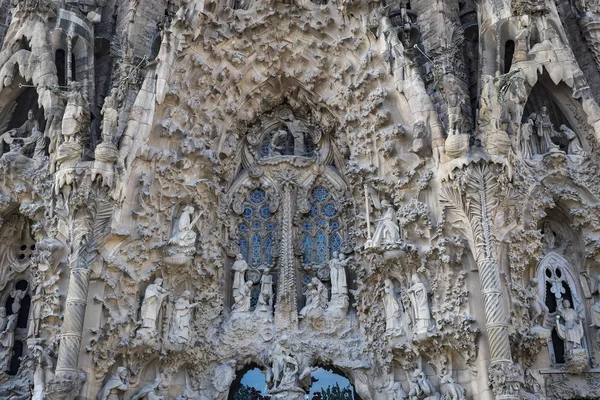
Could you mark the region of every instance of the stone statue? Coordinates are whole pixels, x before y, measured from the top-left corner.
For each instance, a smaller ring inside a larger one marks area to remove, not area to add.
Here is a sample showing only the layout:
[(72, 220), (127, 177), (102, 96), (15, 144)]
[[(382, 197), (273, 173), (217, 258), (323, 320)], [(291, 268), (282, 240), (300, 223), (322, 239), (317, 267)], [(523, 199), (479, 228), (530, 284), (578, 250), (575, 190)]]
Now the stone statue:
[(153, 400), (165, 400), (163, 380), (159, 378), (154, 382), (149, 384), (142, 388), (136, 395), (131, 398), (131, 400), (138, 400), (142, 399)]
[(373, 246), (378, 247), (392, 245), (396, 245), (400, 239), (400, 231), (397, 222), (397, 217), (396, 212), (392, 204), (388, 200), (383, 200), (381, 204), (384, 211), (381, 219), (374, 221), (378, 223), (372, 238), (371, 242)]
[(194, 247), (196, 239), (196, 234), (193, 229), (196, 222), (201, 215), (201, 213), (198, 214), (194, 220), (192, 220), (192, 215), (195, 211), (193, 206), (186, 206), (184, 209), (178, 221), (177, 228), (170, 239), (169, 244), (175, 245), (184, 248)]
[(307, 156), (306, 148), (305, 143), (305, 137), (308, 131), (306, 125), (301, 121), (295, 118), (295, 117), (291, 110), (287, 109), (282, 109), (279, 116), (293, 136), (294, 142), (294, 156)]
[(548, 317), (549, 311), (548, 307), (539, 299), (538, 292), (539, 279), (533, 278), (530, 283), (529, 304), (529, 309), (530, 319), (533, 325), (536, 325), (544, 327), (546, 323)]
[(407, 290), (412, 306), (414, 315), (415, 327), (414, 335), (424, 334), (432, 330), (432, 322), (429, 305), (428, 293), (426, 287), (417, 274), (413, 274), (411, 280), (413, 285)]
[(113, 88), (109, 96), (104, 99), (104, 103), (101, 111), (101, 115), (103, 115), (102, 126), (102, 139), (104, 143), (113, 143), (117, 131), (118, 121), (119, 117), (117, 107), (117, 101), (118, 89)]
[(35, 346), (34, 354), (37, 354), (37, 360), (33, 378), (33, 390), (31, 400), (44, 400), (47, 398), (46, 393), (46, 383), (52, 378), (52, 371), (53, 364), (49, 356), (45, 353), (41, 347)]
[(157, 331), (157, 322), (158, 318), (164, 298), (168, 295), (168, 291), (162, 287), (163, 280), (160, 278), (156, 278), (153, 284), (148, 285), (145, 291), (144, 299), (141, 308), (141, 328), (153, 331)]
[(248, 264), (244, 259), (241, 253), (237, 253), (236, 260), (233, 264), (231, 269), (234, 271), (233, 286), (232, 285), (233, 291), (233, 296), (235, 299), (241, 289), (245, 286), (245, 273), (248, 268)]
[(558, 146), (552, 142), (552, 137), (554, 133), (553, 125), (547, 112), (547, 106), (542, 106), (541, 113), (537, 115), (535, 120), (537, 129), (537, 133), (539, 140), (539, 146), (540, 154), (544, 154), (554, 150), (558, 149)]
[(11, 314), (8, 318), (6, 327), (2, 333), (0, 333), (0, 342), (2, 346), (3, 356), (2, 363), (0, 364), (4, 369), (8, 369), (12, 357), (13, 349), (15, 338), (15, 331), (17, 323), (18, 318), (18, 314)]
[(386, 333), (394, 336), (403, 335), (403, 312), (396, 295), (394, 286), (392, 280), (386, 279), (384, 283), (384, 293), (383, 300), (386, 322)]
[(393, 382), (389, 388), (387, 390), (387, 400), (406, 400), (408, 399), (408, 395), (404, 390), (401, 384), (401, 382)]
[(291, 351), (288, 346), (288, 337), (284, 334), (276, 343), (272, 353), (271, 352), (272, 366), (272, 381), (271, 379), (272, 388), (278, 387), (283, 377), (285, 366), (286, 358), (291, 356)]
[(309, 284), (305, 293), (306, 300), (306, 304), (299, 313), (299, 317), (302, 318), (311, 319), (321, 317), (327, 306), (328, 298), (328, 290), (318, 278), (313, 277), (311, 283)]
[(266, 268), (263, 272), (261, 278), (261, 296), (264, 296), (265, 300), (265, 304), (272, 308), (273, 304), (273, 278), (270, 274), (270, 269)]
[(569, 300), (564, 300), (559, 304), (556, 322), (557, 332), (559, 336), (565, 343), (565, 350), (567, 355), (575, 349), (582, 349), (582, 340), (584, 333), (581, 316), (572, 308)]
[(170, 341), (175, 343), (184, 344), (188, 342), (190, 333), (190, 322), (193, 309), (199, 305), (199, 303), (190, 303), (189, 299), (191, 294), (188, 290), (185, 290), (175, 304), (173, 322), (172, 332), (170, 337)]
[(129, 388), (128, 377), (128, 373), (126, 367), (117, 367), (117, 373), (110, 378), (109, 379), (100, 391), (97, 398), (99, 400), (123, 400), (123, 395)]
[(286, 143), (286, 139), (289, 133), (285, 130), (280, 129), (274, 132), (272, 137), (270, 141), (269, 150), (269, 156), (277, 156), (282, 155)]
[(69, 85), (69, 91), (67, 97), (67, 103), (62, 121), (62, 132), (65, 142), (78, 142), (83, 135), (84, 131), (87, 127), (90, 119), (89, 102), (86, 102), (81, 93), (81, 84), (76, 81), (72, 81)]
[[(220, 395), (227, 393), (233, 381), (236, 377), (236, 373), (235, 368), (236, 364), (236, 360), (228, 360), (228, 361), (220, 365), (215, 369), (212, 381), (212, 383), (216, 390)], [(218, 399), (225, 398), (220, 396), (216, 398)]]
[(567, 154), (573, 155), (577, 155), (583, 157), (588, 157), (588, 155), (581, 145), (581, 143), (576, 133), (564, 124), (560, 125), (560, 131), (564, 134), (569, 141), (568, 147)]
[(249, 312), (251, 309), (251, 294), (253, 283), (252, 281), (246, 281), (239, 290), (238, 289), (235, 296), (234, 294), (234, 300), (235, 302), (232, 308), (232, 312), (236, 313)]
[(537, 135), (534, 135), (533, 131), (535, 124), (534, 120), (531, 115), (527, 120), (527, 121), (521, 124), (519, 144), (522, 157), (525, 159), (531, 159), (535, 154), (539, 154), (539, 149)]
[(18, 128), (10, 130), (7, 133), (12, 137), (25, 137), (31, 135), (35, 129), (39, 131), (39, 122), (34, 119), (34, 114), (33, 110), (29, 110), (27, 116), (27, 121), (22, 125)]
[(463, 387), (455, 382), (451, 375), (452, 374), (445, 374), (443, 369), (442, 376), (440, 380), (440, 389), (442, 393), (442, 400), (466, 400), (465, 391)]
[(37, 287), (34, 296), (31, 298), (31, 302), (29, 318), (28, 337), (36, 337), (39, 333), (39, 325), (41, 317), (42, 306), (43, 292), (43, 286), (40, 282)]
[(294, 388), (298, 387), (298, 375), (299, 369), (297, 361), (291, 356), (287, 356), (284, 360), (284, 365), (283, 374), (280, 382), (276, 389)]
[(0, 307), (0, 332), (5, 330), (8, 322), (8, 319), (7, 312), (5, 307)]
[(346, 259), (344, 253), (333, 252), (332, 257), (328, 264), (330, 270), (331, 292), (332, 297), (335, 295), (348, 295), (348, 287), (346, 277), (346, 273), (345, 268), (350, 260), (351, 259)]
[(32, 159), (37, 160), (42, 160), (46, 155), (45, 149), (46, 143), (46, 139), (43, 132), (40, 132), (38, 128), (34, 127), (30, 136), (23, 139), (23, 146), (20, 152), (23, 152), (31, 148), (31, 145), (33, 145)]
[(11, 306), (12, 313), (17, 315), (21, 308), (21, 302), (23, 299), (26, 293), (25, 291), (18, 289), (16, 289), (11, 292), (11, 297), (13, 297), (13, 302)]
[(435, 400), (439, 399), (439, 394), (435, 390), (433, 386), (427, 377), (421, 369), (417, 368), (413, 373), (410, 379), (410, 388), (408, 396), (409, 400)]
[(456, 135), (462, 133), (462, 126), (464, 121), (462, 109), (466, 102), (466, 97), (461, 91), (455, 78), (451, 75), (447, 75), (444, 85), (444, 94), (447, 102), (448, 124), (448, 129), (449, 135)]

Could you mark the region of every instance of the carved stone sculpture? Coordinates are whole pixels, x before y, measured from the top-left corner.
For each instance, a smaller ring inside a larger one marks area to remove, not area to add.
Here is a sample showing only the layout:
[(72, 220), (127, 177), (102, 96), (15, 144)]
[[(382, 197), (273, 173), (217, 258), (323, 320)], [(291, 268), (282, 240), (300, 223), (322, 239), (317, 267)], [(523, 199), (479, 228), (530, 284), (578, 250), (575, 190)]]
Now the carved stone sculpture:
[(577, 135), (573, 130), (566, 126), (563, 123), (560, 127), (560, 132), (562, 132), (569, 141), (568, 147), (567, 154), (579, 156), (586, 158), (588, 157), (588, 155), (583, 148), (579, 139)]
[(252, 281), (246, 281), (241, 287), (236, 290), (236, 294), (234, 294), (234, 300), (235, 302), (232, 308), (232, 313), (245, 313), (251, 311), (251, 294), (253, 283)]
[(43, 290), (43, 286), (40, 282), (36, 288), (35, 294), (31, 299), (28, 332), (28, 337), (35, 337), (39, 334), (42, 306), (43, 297), (44, 293)]
[(121, 400), (124, 393), (129, 389), (128, 374), (126, 367), (118, 367), (116, 374), (109, 378), (100, 391), (98, 395), (98, 400)]
[(582, 348), (582, 339), (584, 335), (581, 316), (572, 308), (569, 300), (564, 300), (558, 309), (557, 324), (557, 330), (560, 337), (565, 341), (567, 354), (572, 352), (574, 350)]
[(12, 314), (8, 317), (6, 327), (0, 335), (0, 343), (2, 346), (2, 360), (0, 364), (4, 370), (8, 369), (13, 353), (13, 348), (15, 340), (15, 331), (17, 324), (18, 314)]
[(400, 382), (393, 382), (391, 386), (387, 389), (387, 400), (406, 400), (409, 398), (408, 393), (405, 392)]
[(538, 286), (539, 282), (537, 278), (532, 278), (530, 285), (530, 293), (529, 312), (531, 321), (533, 325), (537, 325), (541, 327), (544, 327), (548, 318), (549, 309), (544, 303), (538, 296)]
[(409, 400), (433, 400), (439, 398), (439, 394), (435, 390), (433, 386), (430, 381), (421, 369), (416, 369), (410, 378), (410, 388), (408, 396)]
[(174, 265), (182, 265), (187, 264), (196, 251), (196, 246), (195, 248), (197, 234), (194, 230), (194, 226), (202, 214), (200, 213), (194, 217), (195, 208), (191, 206), (186, 206), (180, 216), (169, 240), (169, 246), (167, 250), (167, 257), (165, 261)]
[(386, 279), (384, 283), (384, 290), (383, 301), (386, 323), (386, 333), (395, 336), (403, 334), (403, 311), (396, 295), (394, 286), (391, 280)]
[(272, 378), (270, 383), (272, 388), (278, 387), (283, 377), (286, 359), (286, 358), (291, 356), (291, 352), (288, 346), (288, 338), (285, 334), (276, 342), (273, 350), (271, 354), (272, 366)]
[(396, 211), (392, 204), (386, 200), (381, 201), (382, 211), (382, 217), (376, 221), (377, 225), (370, 244), (375, 247), (379, 247), (396, 246), (400, 238), (400, 230), (397, 221), (397, 216)]
[(180, 298), (175, 303), (172, 328), (170, 338), (169, 336), (170, 341), (175, 343), (184, 344), (188, 342), (190, 334), (190, 323), (193, 309), (198, 306), (198, 303), (190, 303), (190, 297), (191, 293), (187, 290), (182, 293)]
[(558, 149), (558, 146), (552, 142), (552, 138), (554, 130), (553, 125), (547, 113), (547, 107), (543, 106), (541, 110), (540, 114), (537, 115), (535, 120), (537, 129), (537, 135), (539, 139), (540, 147), (540, 154), (544, 154)]
[(39, 131), (40, 128), (39, 123), (34, 117), (34, 113), (33, 110), (29, 110), (27, 114), (27, 121), (18, 128), (7, 131), (8, 134), (13, 137), (26, 137), (31, 135), (35, 129)]
[(444, 374), (440, 379), (440, 390), (442, 394), (442, 398), (445, 400), (466, 400), (465, 391), (463, 387), (456, 383), (450, 374)]
[(309, 320), (312, 320), (321, 318), (327, 306), (328, 298), (328, 291), (325, 286), (318, 278), (314, 277), (305, 292), (306, 304), (299, 312), (299, 317)]
[(139, 390), (139, 392), (134, 396), (133, 396), (131, 400), (138, 400), (142, 399), (151, 400), (165, 400), (163, 380), (159, 378), (155, 382), (151, 383)]
[(417, 274), (413, 274), (411, 280), (412, 286), (407, 289), (408, 296), (410, 298), (414, 316), (415, 329), (413, 333), (416, 336), (422, 335), (435, 330), (435, 323), (432, 319), (430, 310), (428, 293), (426, 287)]
[(138, 333), (147, 331), (151, 334), (158, 331), (158, 326), (157, 324), (164, 298), (167, 296), (168, 292), (162, 285), (163, 281), (161, 278), (156, 278), (155, 281), (146, 288), (144, 297), (141, 308), (141, 328)]
[(245, 273), (248, 269), (248, 265), (241, 254), (238, 253), (236, 256), (236, 261), (232, 264), (231, 270), (234, 271), (233, 285), (232, 286), (234, 300), (238, 296), (240, 291), (243, 290), (245, 283)]

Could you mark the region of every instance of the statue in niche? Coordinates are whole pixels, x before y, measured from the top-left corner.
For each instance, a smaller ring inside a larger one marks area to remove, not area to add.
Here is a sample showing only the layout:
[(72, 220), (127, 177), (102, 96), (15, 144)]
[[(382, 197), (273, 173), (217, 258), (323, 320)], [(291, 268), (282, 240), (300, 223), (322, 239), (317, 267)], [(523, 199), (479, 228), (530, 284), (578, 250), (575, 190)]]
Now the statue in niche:
[(286, 359), (291, 356), (291, 351), (288, 345), (288, 337), (284, 334), (276, 343), (271, 356), (272, 362), (272, 376), (270, 380), (268, 379), (268, 383), (270, 383), (272, 388), (277, 388), (282, 380), (285, 366)]
[(239, 291), (242, 290), (245, 284), (245, 273), (248, 268), (248, 264), (244, 259), (242, 254), (238, 253), (236, 256), (236, 260), (233, 264), (231, 269), (234, 271), (233, 286), (232, 285), (233, 293), (234, 298), (239, 295)]
[(567, 152), (567, 154), (571, 155), (575, 155), (588, 158), (588, 155), (583, 148), (579, 139), (576, 133), (565, 125), (563, 123), (560, 127), (560, 132), (564, 134), (564, 135), (569, 141)]
[(457, 384), (449, 373), (445, 373), (447, 372), (444, 367), (442, 370), (442, 375), (440, 379), (440, 388), (444, 400), (466, 400), (465, 389), (461, 385)]
[(2, 365), (4, 369), (8, 369), (12, 356), (12, 352), (14, 344), (15, 338), (15, 331), (17, 323), (18, 318), (18, 314), (12, 314), (8, 317), (6, 326), (2, 333), (0, 333), (0, 342), (2, 346), (3, 350), (3, 359), (0, 365)]
[(17, 314), (20, 311), (21, 307), (21, 302), (26, 294), (26, 292), (22, 290), (18, 289), (14, 289), (10, 294), (13, 299), (14, 299), (11, 308), (13, 314)]
[(39, 333), (39, 327), (41, 316), (42, 307), (43, 291), (43, 286), (40, 282), (36, 289), (34, 296), (31, 298), (31, 302), (29, 320), (28, 337), (36, 337)]
[(291, 133), (293, 137), (294, 141), (294, 156), (306, 156), (305, 136), (308, 131), (306, 125), (302, 122), (294, 117), (294, 115), (291, 110), (285, 109), (280, 112), (280, 117), (284, 122), (286, 126)]
[(81, 93), (81, 84), (76, 81), (72, 81), (69, 85), (69, 91), (67, 95), (67, 102), (62, 121), (62, 132), (65, 142), (77, 142), (81, 139), (90, 119), (89, 102), (86, 102)]
[(331, 292), (332, 298), (336, 295), (348, 295), (348, 288), (347, 284), (345, 267), (349, 264), (350, 259), (346, 259), (345, 255), (343, 253), (333, 252), (331, 260), (328, 263), (330, 274), (331, 288)]
[(414, 315), (415, 329), (414, 334), (417, 335), (426, 334), (434, 330), (434, 326), (432, 323), (431, 315), (429, 305), (428, 293), (426, 287), (417, 274), (413, 274), (411, 279), (412, 285), (407, 291), (409, 298), (410, 298)]
[(462, 126), (464, 121), (462, 109), (466, 102), (466, 97), (462, 92), (454, 76), (448, 75), (445, 80), (444, 85), (444, 92), (447, 104), (448, 122), (448, 127), (449, 135), (456, 135), (462, 133)]
[(39, 131), (39, 122), (34, 118), (34, 114), (33, 110), (29, 110), (27, 116), (27, 121), (22, 125), (18, 128), (10, 130), (6, 132), (10, 137), (25, 137), (31, 135), (35, 129)]
[(38, 128), (34, 127), (32, 132), (30, 136), (23, 139), (23, 145), (19, 152), (23, 153), (30, 150), (33, 144), (32, 158), (31, 158), (38, 161), (42, 160), (46, 155), (45, 148), (46, 144), (46, 140), (43, 132), (40, 132)]
[[(212, 383), (215, 388), (220, 395), (220, 396), (216, 397), (218, 399), (225, 398), (221, 396), (221, 395), (228, 392), (231, 384), (236, 377), (235, 368), (236, 364), (236, 360), (232, 359), (220, 365), (215, 369), (212, 381)], [(192, 390), (186, 387), (186, 392), (192, 392)], [(189, 399), (198, 398), (193, 396), (188, 396)]]
[(534, 135), (534, 131), (535, 123), (531, 116), (526, 121), (521, 124), (520, 133), (519, 145), (521, 154), (524, 159), (531, 159), (534, 154), (539, 154), (539, 149), (537, 135)]
[(146, 289), (144, 299), (141, 308), (141, 328), (153, 332), (157, 332), (157, 322), (158, 318), (164, 298), (169, 294), (168, 290), (162, 287), (163, 281), (161, 278), (156, 278), (153, 284), (148, 285)]
[(193, 229), (195, 224), (202, 214), (200, 212), (192, 221), (192, 216), (195, 211), (194, 206), (186, 206), (183, 211), (178, 221), (176, 231), (172, 235), (169, 241), (169, 244), (177, 246), (183, 249), (193, 248), (195, 246), (196, 236), (197, 236)]
[(266, 303), (269, 307), (273, 307), (273, 278), (270, 274), (270, 269), (266, 268), (263, 272), (260, 280), (261, 284), (261, 295), (264, 296)]
[(299, 318), (312, 319), (321, 317), (327, 306), (328, 298), (328, 291), (324, 284), (317, 278), (313, 277), (311, 282), (308, 286), (305, 293), (306, 300), (306, 304), (299, 313)]
[(31, 400), (44, 400), (47, 398), (46, 393), (46, 383), (49, 382), (53, 375), (52, 371), (53, 365), (51, 358), (48, 355), (40, 346), (34, 346), (34, 355), (36, 358), (36, 365), (33, 377), (33, 390)]
[(295, 388), (298, 387), (298, 377), (299, 369), (297, 361), (291, 356), (287, 356), (284, 360), (284, 367), (282, 377), (277, 389)]
[(547, 306), (539, 298), (538, 294), (539, 290), (538, 286), (540, 281), (536, 278), (533, 278), (530, 283), (529, 296), (529, 311), (530, 319), (533, 325), (544, 327), (548, 318), (549, 310)]
[(557, 150), (559, 146), (553, 143), (551, 138), (554, 136), (554, 130), (553, 125), (547, 112), (547, 107), (543, 106), (540, 113), (536, 115), (535, 120), (536, 125), (537, 129), (537, 135), (539, 139), (539, 148), (540, 154), (544, 154), (553, 151)]
[(269, 156), (291, 155), (304, 157), (309, 155), (307, 152), (307, 140), (312, 139), (308, 136), (308, 129), (305, 123), (297, 119), (290, 109), (284, 109), (279, 112), (279, 118), (285, 127), (274, 131), (269, 142)]
[(572, 308), (569, 300), (563, 300), (558, 307), (558, 313), (556, 321), (557, 332), (559, 336), (565, 343), (565, 351), (568, 356), (576, 349), (582, 349), (582, 340), (584, 333), (582, 322), (582, 318), (577, 311)]
[(381, 219), (374, 221), (378, 223), (371, 241), (372, 245), (376, 247), (390, 246), (396, 245), (400, 239), (400, 230), (397, 221), (397, 216), (396, 211), (391, 203), (384, 199), (381, 204), (384, 211)]
[(270, 152), (269, 156), (279, 156), (285, 153), (285, 147), (288, 134), (287, 130), (278, 130), (273, 133), (272, 139), (271, 137), (269, 148)]
[(524, 105), (527, 98), (526, 90), (523, 77), (520, 69), (510, 71), (510, 72), (500, 77), (501, 97), (503, 98), (502, 103), (502, 110), (503, 114), (502, 119), (507, 125), (506, 131), (510, 136), (515, 134), (522, 119)]
[(387, 278), (384, 283), (384, 295), (383, 300), (386, 322), (386, 333), (395, 336), (403, 335), (403, 311), (396, 295), (395, 288), (391, 280)]
[(144, 387), (134, 396), (133, 396), (131, 400), (138, 400), (142, 399), (153, 400), (164, 400), (165, 398), (164, 392), (166, 388), (161, 378), (157, 378), (155, 382), (151, 383)]
[(408, 399), (408, 395), (404, 390), (402, 386), (401, 382), (394, 382), (388, 387), (387, 392), (387, 399), (390, 400), (406, 400)]
[(98, 400), (121, 400), (124, 394), (129, 388), (128, 377), (128, 373), (126, 367), (117, 367), (117, 373), (110, 378), (109, 379), (100, 391), (98, 395)]
[(118, 90), (115, 88), (113, 88), (109, 96), (104, 99), (104, 103), (101, 112), (102, 117), (103, 115), (102, 126), (102, 137), (103, 143), (107, 143), (113, 144), (118, 125), (118, 119), (119, 117), (117, 107), (117, 100)]
[(237, 290), (234, 296), (234, 300), (235, 302), (232, 308), (232, 312), (237, 313), (243, 313), (251, 311), (251, 293), (253, 282), (251, 281), (246, 281), (242, 287)]
[(188, 290), (185, 290), (175, 304), (172, 333), (170, 337), (170, 341), (175, 343), (184, 344), (188, 342), (190, 333), (190, 322), (193, 309), (199, 305), (199, 303), (190, 303), (189, 299), (191, 294)]

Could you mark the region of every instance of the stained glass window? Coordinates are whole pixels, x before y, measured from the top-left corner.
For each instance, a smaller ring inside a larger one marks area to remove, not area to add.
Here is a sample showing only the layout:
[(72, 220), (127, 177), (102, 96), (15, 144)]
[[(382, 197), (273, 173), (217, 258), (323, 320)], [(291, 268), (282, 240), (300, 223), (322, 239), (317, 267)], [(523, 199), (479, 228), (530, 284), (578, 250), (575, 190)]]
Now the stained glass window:
[(338, 217), (338, 207), (333, 197), (330, 193), (328, 189), (322, 186), (317, 186), (310, 193), (309, 198), (311, 205), (310, 210), (300, 224), (299, 228), (303, 234), (302, 239), (302, 245), (303, 263), (311, 265), (318, 264), (324, 264), (328, 262), (334, 252), (339, 252), (342, 246), (341, 223)]
[(269, 203), (266, 192), (262, 189), (254, 189), (248, 196), (244, 204), (244, 210), (242, 214), (242, 219), (238, 224), (238, 232), (239, 238), (238, 242), (241, 253), (250, 266), (256, 268), (263, 265), (273, 266), (273, 259), (272, 252), (274, 247), (274, 243), (272, 234), (276, 229), (276, 220), (270, 210)]

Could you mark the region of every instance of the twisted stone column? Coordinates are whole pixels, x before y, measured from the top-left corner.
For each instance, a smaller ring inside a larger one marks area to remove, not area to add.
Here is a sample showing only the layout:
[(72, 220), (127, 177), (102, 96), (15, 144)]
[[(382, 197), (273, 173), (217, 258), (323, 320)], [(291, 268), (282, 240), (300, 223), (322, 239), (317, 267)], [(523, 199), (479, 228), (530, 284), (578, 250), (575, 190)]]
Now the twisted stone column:
[(281, 230), (280, 252), (279, 263), (279, 274), (277, 292), (277, 302), (275, 308), (275, 324), (279, 330), (291, 329), (296, 328), (298, 324), (298, 320), (296, 298), (296, 273), (294, 265), (294, 254), (292, 233), (293, 225), (292, 186), (288, 181), (283, 183)]

